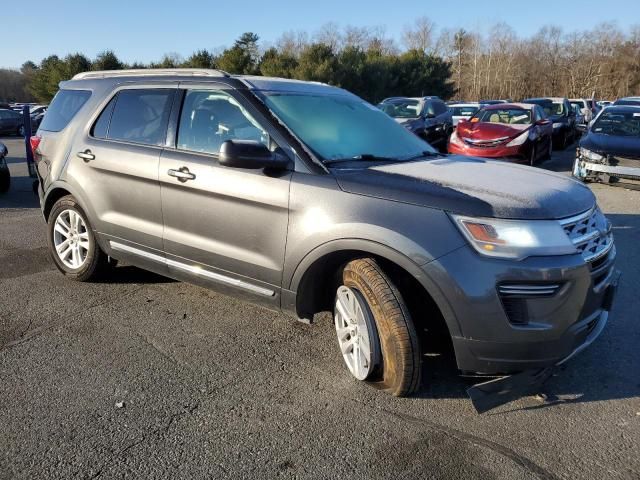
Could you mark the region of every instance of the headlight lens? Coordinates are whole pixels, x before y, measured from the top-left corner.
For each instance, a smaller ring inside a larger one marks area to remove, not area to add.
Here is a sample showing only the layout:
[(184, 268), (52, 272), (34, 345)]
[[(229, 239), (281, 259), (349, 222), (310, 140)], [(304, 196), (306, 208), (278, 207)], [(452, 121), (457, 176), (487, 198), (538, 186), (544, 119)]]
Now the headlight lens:
[(463, 146), (463, 144), (457, 132), (457, 130), (454, 130), (449, 139), (450, 143)]
[(532, 221), (466, 217), (452, 214), (455, 223), (477, 252), (485, 256), (521, 260), (530, 256), (559, 255), (576, 253), (577, 250), (558, 222), (553, 220), (536, 220)]
[(599, 161), (603, 160), (604, 157), (601, 155), (585, 148), (581, 147), (580, 147), (579, 151), (580, 155), (581, 156), (587, 159), (595, 161)]
[(527, 131), (521, 134), (514, 139), (506, 145), (507, 147), (518, 146), (524, 144), (526, 140), (527, 140), (529, 135), (529, 131), (527, 129)]

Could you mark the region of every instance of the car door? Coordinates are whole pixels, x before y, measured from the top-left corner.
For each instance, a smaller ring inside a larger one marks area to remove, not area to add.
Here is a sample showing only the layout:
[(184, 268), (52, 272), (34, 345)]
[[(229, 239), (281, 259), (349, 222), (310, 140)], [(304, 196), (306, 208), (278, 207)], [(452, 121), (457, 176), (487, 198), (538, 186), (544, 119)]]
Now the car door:
[(185, 90), (181, 114), (176, 116), (177, 130), (175, 148), (163, 150), (160, 163), (160, 177), (164, 228), (164, 249), (172, 276), (236, 294), (244, 294), (253, 300), (278, 306), (288, 220), (289, 185), (292, 172), (268, 173), (262, 170), (239, 169), (221, 166), (217, 159), (220, 146), (224, 141), (237, 139), (261, 142), (273, 149), (277, 147), (269, 122), (239, 93), (224, 86), (217, 88), (205, 87)]
[(130, 259), (135, 263), (155, 271), (164, 271), (162, 231), (163, 227), (158, 170), (161, 152), (166, 140), (167, 127), (177, 83), (169, 84), (129, 87), (116, 91), (89, 125), (83, 135), (79, 135), (73, 146), (72, 154), (75, 158), (68, 163), (67, 176), (88, 198), (86, 203), (90, 205), (93, 227), (108, 249), (117, 251), (116, 258)]
[(537, 150), (542, 157), (545, 152), (549, 152), (551, 148), (553, 129), (552, 123), (548, 118), (543, 108), (536, 104), (533, 110), (535, 126), (534, 127), (537, 131), (537, 135), (538, 143)]
[(0, 110), (0, 132), (3, 133), (8, 130), (8, 113), (4, 110)]

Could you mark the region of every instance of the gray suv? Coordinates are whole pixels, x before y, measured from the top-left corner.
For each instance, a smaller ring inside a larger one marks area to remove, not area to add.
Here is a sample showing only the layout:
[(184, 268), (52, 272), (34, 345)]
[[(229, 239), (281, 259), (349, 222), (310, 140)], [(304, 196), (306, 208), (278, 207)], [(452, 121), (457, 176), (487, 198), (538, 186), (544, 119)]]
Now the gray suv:
[(407, 395), (419, 388), (424, 342), (441, 324), (452, 343), (460, 371), (505, 374), (557, 365), (590, 344), (605, 327), (615, 287), (615, 250), (610, 225), (599, 209), (590, 190), (573, 179), (547, 171), (481, 159), (442, 155), (371, 104), (344, 90), (319, 83), (232, 75), (212, 70), (136, 70), (83, 73), (62, 84), (32, 142), (40, 181), (39, 193), (53, 260), (63, 275), (81, 281), (93, 280), (120, 260), (157, 273), (236, 295), (310, 322), (318, 312), (333, 310), (338, 349), (353, 376), (396, 395)]

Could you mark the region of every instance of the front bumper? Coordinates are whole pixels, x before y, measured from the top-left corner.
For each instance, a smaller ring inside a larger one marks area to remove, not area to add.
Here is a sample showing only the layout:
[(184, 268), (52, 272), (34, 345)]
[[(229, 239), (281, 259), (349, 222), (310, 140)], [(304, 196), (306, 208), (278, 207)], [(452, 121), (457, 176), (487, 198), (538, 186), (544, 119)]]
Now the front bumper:
[(610, 176), (640, 180), (640, 166), (636, 167), (626, 166), (617, 166), (600, 163), (591, 162), (583, 159), (582, 157), (578, 157), (575, 162), (573, 173), (575, 177), (582, 179), (587, 179), (593, 176), (603, 173)]
[[(452, 339), (458, 366), (461, 371), (497, 375), (553, 366), (570, 358), (594, 341), (605, 327), (616, 287), (618, 273), (614, 267), (616, 254), (614, 244), (606, 255), (589, 265), (578, 255), (531, 258), (518, 262), (481, 257), (469, 247), (464, 247), (424, 266), (428, 275), (435, 279), (448, 303), (448, 324)], [(514, 309), (508, 306), (498, 286), (504, 284), (537, 286), (558, 285), (554, 294), (540, 297), (534, 296), (519, 298), (520, 312), (526, 312), (526, 322), (521, 322)]]
[(522, 145), (510, 147), (503, 145), (492, 147), (474, 147), (466, 144), (462, 145), (450, 142), (448, 145), (448, 152), (454, 154), (511, 161), (519, 163), (527, 163), (531, 152), (531, 147), (528, 142)]

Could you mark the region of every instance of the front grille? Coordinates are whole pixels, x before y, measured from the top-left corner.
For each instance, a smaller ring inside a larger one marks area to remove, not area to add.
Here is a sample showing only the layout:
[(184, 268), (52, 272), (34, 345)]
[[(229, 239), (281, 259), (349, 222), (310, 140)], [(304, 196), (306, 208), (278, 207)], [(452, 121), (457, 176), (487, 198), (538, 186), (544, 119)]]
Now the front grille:
[(474, 147), (484, 148), (493, 147), (497, 146), (505, 142), (509, 137), (502, 137), (500, 138), (492, 139), (488, 140), (480, 139), (476, 139), (462, 138), (466, 143)]
[(565, 232), (586, 261), (592, 262), (606, 254), (611, 248), (613, 244), (613, 236), (611, 230), (611, 225), (598, 207), (597, 207), (577, 216), (562, 220), (560, 222)]

